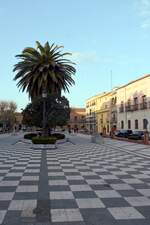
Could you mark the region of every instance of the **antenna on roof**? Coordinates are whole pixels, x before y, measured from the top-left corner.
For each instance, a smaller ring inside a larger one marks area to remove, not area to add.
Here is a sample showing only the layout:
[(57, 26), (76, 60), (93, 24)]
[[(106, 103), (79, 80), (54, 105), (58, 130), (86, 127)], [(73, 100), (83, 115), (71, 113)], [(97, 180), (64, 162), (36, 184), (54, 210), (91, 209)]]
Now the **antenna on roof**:
[(112, 92), (112, 70), (110, 70), (110, 88)]

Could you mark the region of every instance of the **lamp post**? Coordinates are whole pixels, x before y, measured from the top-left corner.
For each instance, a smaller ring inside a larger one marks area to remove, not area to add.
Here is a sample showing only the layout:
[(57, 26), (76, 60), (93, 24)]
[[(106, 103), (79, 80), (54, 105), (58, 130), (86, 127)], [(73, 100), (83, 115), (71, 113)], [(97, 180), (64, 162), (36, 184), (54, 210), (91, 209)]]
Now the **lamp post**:
[(47, 93), (44, 89), (42, 93), (43, 103), (43, 136), (46, 136), (46, 103)]

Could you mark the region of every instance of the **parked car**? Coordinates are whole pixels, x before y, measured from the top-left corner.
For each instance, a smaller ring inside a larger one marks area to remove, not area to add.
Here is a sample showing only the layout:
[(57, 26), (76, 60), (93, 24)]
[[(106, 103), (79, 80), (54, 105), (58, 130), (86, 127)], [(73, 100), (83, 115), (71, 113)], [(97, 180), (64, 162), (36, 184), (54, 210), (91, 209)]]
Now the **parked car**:
[[(148, 132), (148, 137), (150, 141), (150, 132)], [(143, 134), (141, 139), (144, 140), (144, 134)]]
[(127, 137), (130, 139), (138, 140), (141, 140), (143, 135), (144, 135), (144, 131), (133, 131), (132, 134), (131, 134)]
[(128, 138), (129, 135), (132, 134), (132, 130), (126, 130), (120, 129), (122, 130), (118, 130), (115, 132), (115, 136), (120, 137)]

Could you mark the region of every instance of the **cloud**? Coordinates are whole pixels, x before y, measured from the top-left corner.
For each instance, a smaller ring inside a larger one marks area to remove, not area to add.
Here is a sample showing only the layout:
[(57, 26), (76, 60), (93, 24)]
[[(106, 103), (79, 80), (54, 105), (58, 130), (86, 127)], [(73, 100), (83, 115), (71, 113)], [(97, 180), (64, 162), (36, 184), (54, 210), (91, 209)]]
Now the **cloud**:
[(138, 16), (139, 15), (141, 19), (141, 23), (140, 26), (141, 28), (146, 30), (146, 29), (150, 28), (150, 0), (137, 0), (136, 3), (136, 7), (138, 12)]
[(98, 56), (96, 52), (94, 51), (90, 51), (92, 52), (73, 52), (71, 58), (73, 60), (77, 63), (96, 63), (107, 64), (112, 63), (112, 58), (110, 57), (102, 57)]

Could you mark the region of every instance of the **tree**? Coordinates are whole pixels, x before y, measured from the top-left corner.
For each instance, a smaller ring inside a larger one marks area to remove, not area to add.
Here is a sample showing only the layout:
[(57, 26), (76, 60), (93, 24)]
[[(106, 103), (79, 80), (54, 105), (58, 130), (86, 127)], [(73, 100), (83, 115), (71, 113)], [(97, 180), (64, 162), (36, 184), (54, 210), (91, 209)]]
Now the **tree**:
[(4, 127), (2, 128), (6, 129), (6, 127), (10, 129), (12, 128), (15, 122), (15, 114), (17, 107), (16, 103), (12, 101), (0, 101), (0, 124)]
[[(62, 126), (66, 125), (69, 119), (70, 115), (69, 101), (63, 96), (62, 97), (58, 95), (48, 95), (48, 97), (46, 99), (46, 109), (47, 107), (46, 116), (47, 117), (46, 119), (47, 123), (46, 126), (49, 127), (53, 128), (57, 126)], [(31, 103), (27, 105), (25, 109), (23, 111), (23, 124), (30, 125), (28, 126), (33, 126), (42, 127), (42, 101), (43, 101), (41, 97), (36, 97), (38, 98), (34, 98)]]
[(37, 49), (30, 47), (25, 48), (22, 53), (15, 56), (20, 60), (14, 67), (13, 72), (17, 72), (13, 80), (19, 80), (17, 85), (22, 91), (26, 90), (31, 98), (37, 97), (41, 96), (43, 91), (53, 94), (55, 93), (60, 94), (62, 90), (69, 92), (68, 87), (74, 84), (74, 79), (73, 81), (72, 75), (74, 75), (76, 71), (74, 67), (74, 63), (64, 57), (71, 55), (68, 53), (62, 53), (61, 48), (64, 46), (59, 46), (54, 44), (50, 45), (47, 41), (43, 47), (40, 42), (36, 42), (37, 46)]

